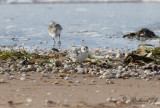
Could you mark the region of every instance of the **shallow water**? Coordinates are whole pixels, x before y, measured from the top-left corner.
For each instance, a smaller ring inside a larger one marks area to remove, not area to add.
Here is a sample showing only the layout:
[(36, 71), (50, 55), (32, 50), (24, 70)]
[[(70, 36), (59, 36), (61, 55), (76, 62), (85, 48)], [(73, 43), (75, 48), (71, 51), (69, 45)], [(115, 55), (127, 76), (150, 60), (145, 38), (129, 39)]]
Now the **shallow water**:
[[(123, 48), (136, 49), (139, 44), (144, 43), (150, 43), (158, 46), (158, 39), (143, 41), (134, 40), (126, 39), (122, 38), (123, 34), (129, 33), (129, 32), (138, 30), (142, 28), (147, 27), (154, 31), (158, 35), (160, 35), (160, 21), (159, 23), (160, 14), (159, 13), (160, 5), (156, 3), (107, 3), (105, 4), (30, 4), (12, 5), (6, 4), (0, 5), (0, 43), (9, 45), (18, 44), (20, 45), (24, 43), (28, 46), (37, 45), (44, 48), (51, 48), (53, 43), (51, 36), (49, 36), (48, 31), (48, 26), (50, 21), (53, 20), (61, 24), (63, 28), (63, 31), (61, 35), (62, 49), (68, 49), (72, 45), (87, 45), (91, 48), (100, 47), (105, 47), (107, 46), (111, 48)], [(48, 43), (44, 43), (44, 41), (48, 41)], [(43, 45), (38, 43), (43, 42)], [(80, 40), (86, 40), (83, 42)]]

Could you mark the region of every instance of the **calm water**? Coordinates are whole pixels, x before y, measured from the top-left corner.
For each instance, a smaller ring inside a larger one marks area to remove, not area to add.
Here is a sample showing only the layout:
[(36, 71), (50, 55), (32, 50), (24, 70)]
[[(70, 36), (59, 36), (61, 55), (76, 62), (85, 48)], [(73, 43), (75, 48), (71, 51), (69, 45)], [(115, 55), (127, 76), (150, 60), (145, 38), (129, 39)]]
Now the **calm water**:
[[(61, 35), (62, 48), (65, 49), (74, 44), (77, 45), (83, 45), (81, 44), (87, 45), (91, 48), (98, 47), (103, 47), (107, 46), (112, 48), (125, 48), (136, 49), (139, 44), (144, 43), (149, 43), (157, 45), (158, 43), (158, 39), (155, 39), (146, 41), (142, 41), (126, 39), (122, 38), (123, 34), (133, 31), (139, 30), (144, 27), (147, 27), (154, 31), (158, 35), (160, 35), (160, 20), (159, 22), (160, 14), (159, 12), (160, 8), (160, 4), (154, 3), (110, 3), (106, 4), (30, 4), (12, 5), (6, 4), (0, 5), (0, 41), (1, 45), (4, 44), (10, 45), (17, 44), (21, 45), (25, 42), (27, 46), (35, 45), (39, 45), (41, 47), (51, 48), (53, 43), (51, 36), (49, 36), (48, 31), (48, 26), (50, 21), (53, 20), (61, 24), (63, 28), (63, 31)], [(20, 41), (13, 41), (12, 38), (16, 38)], [(40, 44), (38, 43), (48, 41), (48, 43)], [(86, 40), (83, 42), (80, 40)], [(113, 38), (109, 38), (112, 36)]]

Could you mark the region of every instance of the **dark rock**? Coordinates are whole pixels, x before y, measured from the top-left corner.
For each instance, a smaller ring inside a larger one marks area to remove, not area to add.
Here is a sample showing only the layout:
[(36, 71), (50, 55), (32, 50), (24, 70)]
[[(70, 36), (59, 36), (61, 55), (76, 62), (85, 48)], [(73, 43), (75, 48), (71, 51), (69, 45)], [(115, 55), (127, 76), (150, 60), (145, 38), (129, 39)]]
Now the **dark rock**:
[(139, 40), (141, 40), (141, 38), (145, 39), (152, 38), (157, 38), (157, 37), (154, 32), (146, 28), (143, 28), (143, 29), (137, 32), (135, 32), (128, 34), (124, 35), (123, 38), (131, 38), (131, 39), (135, 38)]

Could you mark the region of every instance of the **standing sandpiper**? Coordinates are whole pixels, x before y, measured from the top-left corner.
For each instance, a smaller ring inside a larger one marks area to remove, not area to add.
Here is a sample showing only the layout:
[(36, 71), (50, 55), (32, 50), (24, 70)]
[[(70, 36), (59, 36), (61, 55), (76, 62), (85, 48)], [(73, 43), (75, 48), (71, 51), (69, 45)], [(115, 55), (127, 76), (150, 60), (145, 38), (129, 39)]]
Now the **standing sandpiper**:
[(58, 48), (60, 49), (61, 44), (60, 39), (60, 35), (63, 28), (62, 28), (60, 24), (55, 23), (57, 22), (51, 21), (49, 27), (48, 28), (48, 32), (53, 38), (54, 43), (53, 45), (53, 49), (54, 51), (58, 51), (55, 47), (54, 49), (56, 42), (54, 38), (59, 37)]

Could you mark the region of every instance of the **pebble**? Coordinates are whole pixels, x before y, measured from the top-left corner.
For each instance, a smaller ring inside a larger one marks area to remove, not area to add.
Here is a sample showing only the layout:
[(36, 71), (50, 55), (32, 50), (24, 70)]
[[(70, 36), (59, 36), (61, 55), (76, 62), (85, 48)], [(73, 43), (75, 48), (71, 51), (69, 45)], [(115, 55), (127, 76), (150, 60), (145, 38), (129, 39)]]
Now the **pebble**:
[(21, 77), (21, 78), (19, 79), (23, 81), (27, 79), (25, 77)]
[(58, 84), (60, 83), (56, 81), (54, 82), (52, 83), (54, 84)]
[(66, 99), (65, 98), (64, 103), (68, 103), (68, 99)]
[(42, 72), (41, 77), (49, 77), (49, 75), (45, 73), (43, 73)]
[(104, 74), (106, 72), (103, 71), (98, 72), (100, 73), (100, 75)]
[(70, 77), (66, 77), (63, 79), (68, 80), (72, 80)]
[(16, 78), (12, 75), (8, 77), (13, 80), (14, 79)]
[(59, 60), (58, 59), (55, 63), (55, 66), (58, 67), (62, 66), (62, 62)]
[(12, 101), (8, 101), (9, 106), (10, 105), (13, 105), (15, 103)]
[(45, 100), (45, 104), (47, 105), (50, 104), (55, 104), (57, 103), (51, 100)]
[(113, 81), (109, 79), (107, 79), (106, 82), (108, 84), (114, 84), (114, 81)]
[(36, 72), (41, 72), (42, 70), (42, 68), (38, 68), (37, 67)]
[(51, 95), (51, 93), (47, 93), (47, 95)]
[(76, 81), (74, 82), (76, 83), (82, 83), (78, 80)]
[(70, 69), (70, 68), (66, 63), (64, 66), (65, 71), (71, 70)]
[(112, 97), (106, 99), (107, 102), (111, 102), (112, 101)]
[(116, 76), (116, 78), (121, 78), (122, 77), (121, 74), (117, 73)]
[(91, 80), (91, 82), (96, 82), (96, 80)]
[(116, 58), (119, 59), (122, 57), (122, 53), (118, 53), (117, 55), (116, 53)]
[(118, 70), (121, 71), (122, 71), (123, 67), (124, 66), (118, 66)]
[(6, 83), (4, 79), (0, 79), (0, 83)]
[(148, 78), (144, 81), (150, 81), (152, 79)]
[(141, 107), (146, 107), (146, 105), (144, 104), (142, 104)]
[(96, 93), (99, 93), (101, 91), (97, 90), (96, 89)]
[(131, 100), (125, 100), (127, 101), (124, 103), (129, 104), (131, 103)]
[(32, 67), (32, 65), (28, 65), (27, 69), (31, 69)]
[(29, 75), (25, 73), (21, 75), (23, 76), (21, 77), (29, 76)]
[(157, 106), (160, 106), (160, 102), (155, 102), (156, 107)]
[(33, 102), (33, 99), (29, 98), (25, 100), (30, 103)]

